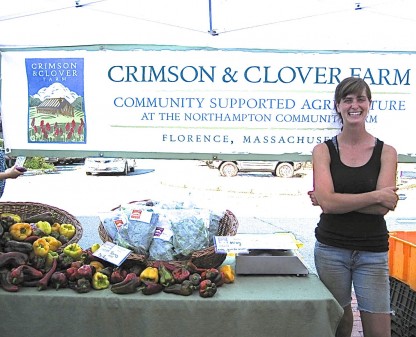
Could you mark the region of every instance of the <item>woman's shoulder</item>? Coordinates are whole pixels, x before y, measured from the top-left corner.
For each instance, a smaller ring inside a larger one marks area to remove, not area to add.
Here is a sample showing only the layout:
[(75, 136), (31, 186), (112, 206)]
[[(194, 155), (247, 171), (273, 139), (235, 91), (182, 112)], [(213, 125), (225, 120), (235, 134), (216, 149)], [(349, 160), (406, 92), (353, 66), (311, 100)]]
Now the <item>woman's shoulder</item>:
[(391, 145), (387, 144), (379, 139), (377, 138), (376, 137), (377, 143), (378, 143), (382, 145), (382, 155), (385, 156), (393, 157), (397, 157), (397, 150)]
[(312, 154), (316, 157), (316, 156), (320, 156), (329, 154), (329, 149), (327, 143), (327, 141), (320, 143), (314, 146)]
[(335, 145), (336, 143), (336, 137), (334, 136), (333, 138), (327, 139), (323, 142), (319, 143), (316, 145), (315, 144), (314, 150), (317, 149), (317, 150), (328, 149), (329, 144), (331, 144), (331, 143)]
[(397, 156), (397, 150), (391, 145), (384, 143), (383, 146), (383, 153), (389, 154), (392, 155)]

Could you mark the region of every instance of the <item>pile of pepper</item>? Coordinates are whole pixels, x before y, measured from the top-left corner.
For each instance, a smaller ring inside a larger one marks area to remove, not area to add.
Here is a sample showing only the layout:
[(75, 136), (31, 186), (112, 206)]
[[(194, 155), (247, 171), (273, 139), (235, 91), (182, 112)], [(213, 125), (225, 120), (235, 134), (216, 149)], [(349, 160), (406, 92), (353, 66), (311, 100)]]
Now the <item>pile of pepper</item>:
[(188, 296), (196, 292), (203, 298), (212, 297), (216, 294), (218, 288), (227, 283), (233, 283), (235, 279), (234, 271), (230, 265), (221, 266), (219, 269), (215, 268), (202, 269), (197, 267), (190, 261), (184, 263), (180, 266), (176, 263), (161, 261), (152, 261), (149, 266), (144, 269), (140, 276), (142, 284), (139, 288), (143, 294), (148, 295), (154, 294), (162, 291), (166, 293)]
[(77, 243), (73, 243), (61, 249), (56, 249), (53, 241), (49, 241), (43, 237), (37, 239), (30, 245), (31, 249), (27, 246), (27, 252), (17, 251), (0, 251), (0, 285), (5, 291), (16, 292), (22, 287), (36, 287), (38, 290), (70, 288), (80, 293), (86, 293), (93, 289), (99, 290), (108, 288), (110, 284), (110, 278), (113, 268), (108, 267), (105, 272), (106, 266), (95, 257), (94, 258), (93, 252), (100, 247), (97, 245), (85, 250)]
[(23, 219), (18, 214), (6, 213), (0, 214), (0, 284), (6, 291), (18, 291), (21, 286), (37, 286), (39, 290), (43, 290), (47, 288), (51, 280), (55, 280), (56, 276), (52, 277), (53, 274), (66, 263), (75, 261), (80, 259), (83, 252), (82, 248), (77, 244), (71, 244), (62, 249), (63, 245), (73, 238), (76, 233), (76, 227), (72, 224), (60, 224), (54, 221), (51, 213), (47, 212)]
[(60, 224), (38, 219), (35, 223), (24, 222), (15, 214), (0, 215), (0, 285), (5, 291), (16, 292), (22, 287), (37, 287), (38, 290), (71, 288), (78, 293), (86, 293), (92, 290), (101, 290), (109, 288), (114, 294), (128, 294), (139, 292), (145, 295), (150, 295), (162, 292), (186, 296), (196, 293), (205, 298), (214, 296), (218, 288), (224, 284), (234, 282), (235, 277), (233, 269), (228, 265), (223, 266), (218, 269), (214, 268), (204, 269), (198, 268), (190, 261), (181, 263), (175, 262), (152, 261), (145, 265), (136, 261), (126, 260), (119, 268), (94, 256), (93, 253), (100, 248), (100, 244), (96, 244), (85, 250), (77, 243), (72, 243), (62, 248), (64, 237), (68, 240), (75, 234), (75, 227), (70, 224)]

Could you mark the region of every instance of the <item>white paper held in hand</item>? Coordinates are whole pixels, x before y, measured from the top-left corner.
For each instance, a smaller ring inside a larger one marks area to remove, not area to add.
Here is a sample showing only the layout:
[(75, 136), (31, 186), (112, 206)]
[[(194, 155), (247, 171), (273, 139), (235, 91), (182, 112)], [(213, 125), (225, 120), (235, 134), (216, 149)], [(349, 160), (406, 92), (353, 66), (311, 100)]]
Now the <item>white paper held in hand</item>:
[(25, 164), (26, 158), (25, 156), (18, 156), (17, 158), (16, 156), (15, 166), (18, 171), (22, 172), (26, 172), (28, 170), (22, 166)]
[(26, 157), (24, 156), (18, 156), (17, 158), (16, 156), (15, 165), (21, 167), (24, 165), (24, 164), (26, 160)]

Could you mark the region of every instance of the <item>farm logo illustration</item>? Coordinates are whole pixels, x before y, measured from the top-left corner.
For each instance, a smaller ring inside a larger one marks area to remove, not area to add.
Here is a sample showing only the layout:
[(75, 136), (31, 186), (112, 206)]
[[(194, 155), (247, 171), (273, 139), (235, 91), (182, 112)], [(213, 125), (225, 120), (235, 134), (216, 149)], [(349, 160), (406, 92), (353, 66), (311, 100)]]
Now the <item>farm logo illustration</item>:
[(25, 60), (28, 83), (28, 143), (86, 143), (86, 118), (84, 104), (84, 58), (28, 58)]

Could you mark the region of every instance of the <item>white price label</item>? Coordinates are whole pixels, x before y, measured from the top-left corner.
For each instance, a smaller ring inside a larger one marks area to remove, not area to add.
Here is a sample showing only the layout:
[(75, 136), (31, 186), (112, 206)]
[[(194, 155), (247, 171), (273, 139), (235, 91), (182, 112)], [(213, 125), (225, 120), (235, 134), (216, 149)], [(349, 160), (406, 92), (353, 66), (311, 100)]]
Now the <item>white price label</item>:
[(214, 241), (215, 251), (218, 253), (247, 253), (249, 252), (247, 248), (242, 246), (241, 240), (237, 240), (235, 236), (216, 236), (214, 237)]
[(120, 266), (127, 258), (132, 252), (132, 251), (126, 248), (122, 247), (110, 242), (106, 242), (102, 245), (101, 245), (99, 249), (92, 254), (97, 257), (113, 264), (117, 266)]

